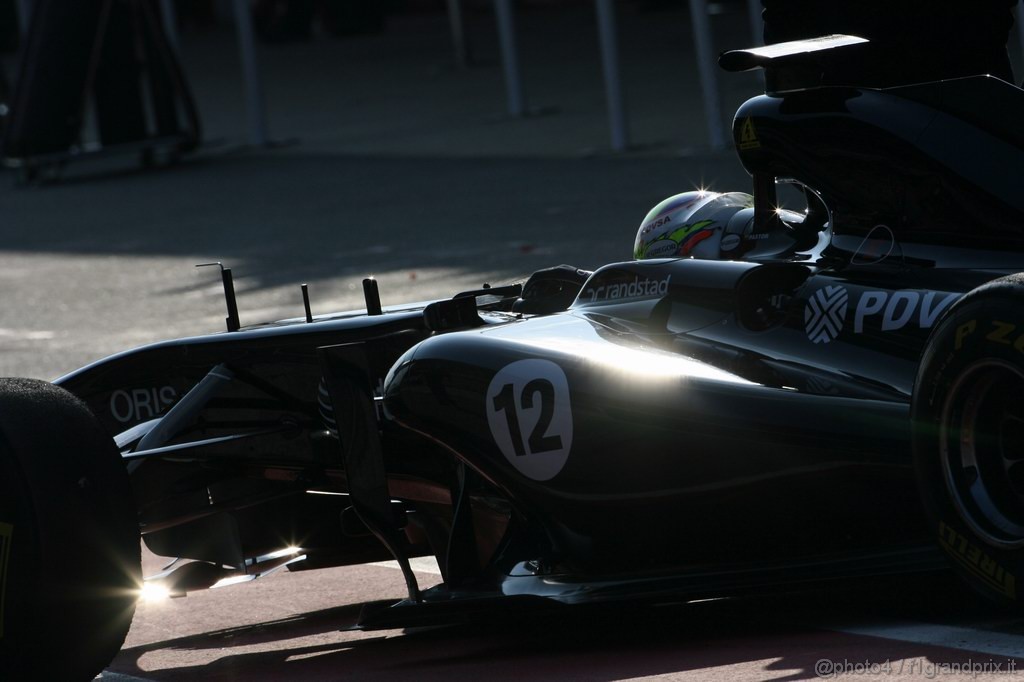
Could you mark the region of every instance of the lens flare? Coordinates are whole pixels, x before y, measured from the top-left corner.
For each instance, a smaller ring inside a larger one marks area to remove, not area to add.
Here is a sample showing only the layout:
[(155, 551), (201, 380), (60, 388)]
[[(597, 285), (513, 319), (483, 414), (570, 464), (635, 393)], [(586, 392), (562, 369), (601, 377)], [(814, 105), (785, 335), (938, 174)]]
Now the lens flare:
[(156, 582), (148, 582), (143, 585), (139, 591), (139, 601), (150, 603), (165, 601), (170, 598), (170, 590), (163, 584)]

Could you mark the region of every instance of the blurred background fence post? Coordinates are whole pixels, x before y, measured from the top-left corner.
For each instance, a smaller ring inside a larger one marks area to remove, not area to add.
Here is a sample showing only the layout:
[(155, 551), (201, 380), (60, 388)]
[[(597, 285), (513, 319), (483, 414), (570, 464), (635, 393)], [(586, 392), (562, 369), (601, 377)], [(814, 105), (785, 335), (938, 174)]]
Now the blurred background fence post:
[(762, 10), (761, 0), (747, 0), (752, 41), (752, 45), (760, 45), (763, 41), (763, 33)]
[(470, 59), (469, 48), (465, 33), (465, 25), (462, 11), (461, 0), (446, 0), (448, 17), (451, 33), (455, 57), (455, 63), (458, 68), (465, 69), (469, 67)]
[(507, 113), (511, 116), (518, 117), (524, 115), (526, 110), (524, 90), (520, 67), (514, 14), (512, 0), (494, 0), (494, 4), (498, 30), (502, 65), (505, 80), (507, 104)]
[(239, 47), (242, 70), (245, 84), (247, 119), (249, 126), (249, 143), (255, 146), (265, 146), (269, 140), (265, 96), (257, 59), (254, 33), (249, 0), (233, 0), (233, 10)]
[(612, 149), (617, 152), (625, 151), (629, 147), (628, 123), (621, 78), (618, 39), (618, 30), (614, 4), (614, 0), (595, 0), (596, 5), (603, 72), (604, 76)]
[(17, 8), (19, 28), (22, 37), (27, 36), (30, 22), (32, 5), (32, 0), (17, 0)]
[(711, 149), (717, 151), (726, 149), (726, 144), (718, 83), (716, 54), (714, 49), (706, 0), (689, 0), (694, 48), (696, 52), (699, 79), (701, 86), (704, 109), (708, 130), (708, 138)]
[(173, 49), (180, 54), (180, 48), (178, 32), (177, 12), (174, 4), (175, 0), (159, 0), (159, 7), (161, 19), (165, 34)]

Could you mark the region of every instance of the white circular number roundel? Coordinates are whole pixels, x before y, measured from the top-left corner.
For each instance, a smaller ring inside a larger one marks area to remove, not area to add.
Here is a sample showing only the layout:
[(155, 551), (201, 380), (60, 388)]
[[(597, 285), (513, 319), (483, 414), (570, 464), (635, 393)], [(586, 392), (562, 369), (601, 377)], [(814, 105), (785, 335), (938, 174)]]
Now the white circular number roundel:
[(573, 426), (568, 383), (564, 372), (558, 365), (548, 360), (530, 359), (513, 362), (501, 369), (492, 379), (486, 395), (486, 411), (491, 432), (496, 443), (506, 458), (520, 473), (533, 480), (542, 481), (551, 479), (561, 471), (568, 459), (572, 444)]

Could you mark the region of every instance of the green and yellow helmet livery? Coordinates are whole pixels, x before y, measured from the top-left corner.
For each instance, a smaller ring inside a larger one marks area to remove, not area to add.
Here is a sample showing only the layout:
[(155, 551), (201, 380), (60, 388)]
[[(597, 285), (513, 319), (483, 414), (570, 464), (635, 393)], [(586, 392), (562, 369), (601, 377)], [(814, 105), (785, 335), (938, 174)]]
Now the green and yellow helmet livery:
[(723, 258), (722, 237), (729, 222), (740, 210), (753, 207), (753, 197), (744, 193), (719, 193), (704, 191), (692, 191), (670, 197), (657, 205), (647, 214), (637, 233), (633, 255), (637, 259), (694, 257), (704, 259), (719, 259)]

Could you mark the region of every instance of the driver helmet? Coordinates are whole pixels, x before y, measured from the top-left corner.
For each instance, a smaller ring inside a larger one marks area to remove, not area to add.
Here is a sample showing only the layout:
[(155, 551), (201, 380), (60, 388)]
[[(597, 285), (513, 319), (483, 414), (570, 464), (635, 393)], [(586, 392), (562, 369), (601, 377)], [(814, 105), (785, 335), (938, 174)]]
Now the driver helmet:
[(716, 259), (729, 258), (731, 253), (737, 251), (743, 234), (753, 219), (753, 196), (740, 192), (720, 193), (704, 191), (692, 191), (669, 197), (654, 207), (643, 220), (636, 236), (633, 255), (638, 260), (657, 258), (681, 258)]

